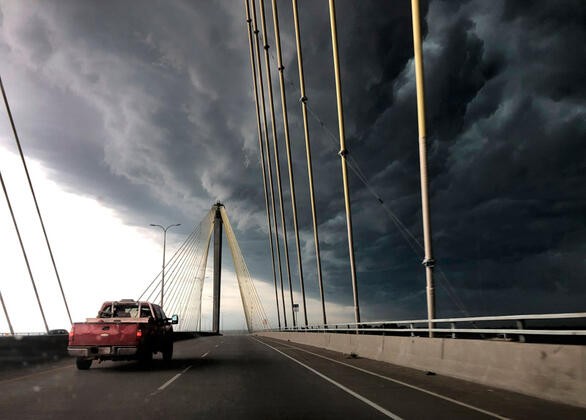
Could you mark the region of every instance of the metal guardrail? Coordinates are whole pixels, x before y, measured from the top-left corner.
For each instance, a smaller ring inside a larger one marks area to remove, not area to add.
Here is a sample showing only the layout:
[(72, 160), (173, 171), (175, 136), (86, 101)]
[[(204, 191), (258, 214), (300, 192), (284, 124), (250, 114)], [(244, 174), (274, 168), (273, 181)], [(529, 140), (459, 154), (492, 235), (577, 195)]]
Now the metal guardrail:
[[(420, 336), (427, 336), (431, 330), (436, 337), (446, 338), (496, 338), (508, 340), (526, 341), (526, 336), (532, 336), (531, 342), (542, 337), (540, 341), (546, 341), (543, 337), (558, 338), (563, 337), (581, 340), (586, 339), (586, 311), (577, 313), (540, 314), (520, 315), (492, 316), (434, 319), (433, 328), (428, 329), (428, 319), (350, 323), (342, 323), (291, 327), (271, 330), (278, 331), (377, 334)], [(570, 327), (566, 324), (577, 324)]]

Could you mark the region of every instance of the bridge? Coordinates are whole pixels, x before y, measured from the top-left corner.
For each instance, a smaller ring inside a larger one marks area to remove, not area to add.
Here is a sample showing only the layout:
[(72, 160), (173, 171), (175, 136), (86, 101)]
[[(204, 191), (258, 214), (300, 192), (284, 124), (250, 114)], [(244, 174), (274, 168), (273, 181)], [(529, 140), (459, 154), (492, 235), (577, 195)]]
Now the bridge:
[[(297, 0), (293, 0), (292, 14), (298, 69), (298, 81), (311, 221), (305, 231), (315, 265), (310, 276), (303, 260), (303, 233), (299, 218), (287, 103), (285, 69), (282, 56), (277, 1), (270, 1), (274, 31), (268, 33), (265, 1), (244, 0), (245, 21), (258, 139), (259, 187), (264, 198), (269, 266), (272, 273), (270, 298), (257, 290), (263, 283), (249, 268), (228, 215), (231, 210), (229, 201), (215, 202), (167, 259), (166, 250), (167, 229), (174, 226), (151, 225), (164, 229), (162, 271), (137, 286), (135, 299), (159, 302), (168, 315), (179, 314), (173, 361), (167, 362), (157, 357), (149, 366), (132, 362), (103, 362), (86, 372), (79, 372), (65, 355), (67, 336), (48, 321), (48, 312), (38, 288), (4, 178), (0, 175), (4, 195), (33, 291), (32, 299), (46, 331), (40, 334), (14, 330), (10, 310), (0, 287), (0, 302), (7, 328), (0, 340), (0, 418), (161, 418), (396, 418), (584, 418), (586, 414), (586, 312), (470, 316), (433, 253), (427, 148), (426, 115), (419, 0), (412, 0), (412, 13), (421, 203), (421, 243), (374, 188), (346, 146), (335, 2), (329, 2), (338, 130), (330, 130), (311, 107), (306, 93)], [(356, 258), (350, 180), (351, 175), (364, 187), (363, 192), (380, 207), (422, 264), (426, 316), (415, 319), (367, 319), (368, 307), (360, 297), (360, 260)], [(344, 228), (337, 243), (347, 249), (349, 286), (352, 293), (351, 316), (342, 321), (332, 315), (326, 293), (329, 279), (322, 269), (327, 257), (322, 258), (308, 118), (313, 117), (339, 145), (341, 191), (344, 204)], [(232, 332), (221, 329), (223, 238), (229, 249), (245, 323), (244, 331)], [(56, 286), (69, 322), (80, 314), (72, 314), (35, 191), (4, 83), (0, 80), (4, 102), (56, 280)], [(466, 316), (437, 316), (436, 279)], [(209, 283), (208, 266), (213, 266), (211, 314), (203, 313), (203, 286)], [(282, 179), (280, 146), (286, 150), (287, 177)], [(278, 77), (280, 104), (275, 100), (272, 77)], [(201, 322), (206, 314), (212, 319), (209, 330)], [(274, 111), (278, 104), (283, 112), (279, 119)]]

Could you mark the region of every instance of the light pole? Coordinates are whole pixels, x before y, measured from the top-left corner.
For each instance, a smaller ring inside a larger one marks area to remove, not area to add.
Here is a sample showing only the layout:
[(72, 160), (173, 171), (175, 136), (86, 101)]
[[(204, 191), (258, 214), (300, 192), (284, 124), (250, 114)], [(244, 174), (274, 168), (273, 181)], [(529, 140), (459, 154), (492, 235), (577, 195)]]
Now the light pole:
[(163, 303), (164, 287), (165, 269), (165, 265), (166, 243), (166, 234), (168, 229), (172, 227), (179, 226), (182, 224), (173, 224), (166, 227), (161, 226), (163, 225), (154, 224), (150, 224), (150, 226), (155, 227), (160, 227), (163, 231), (164, 235), (163, 248), (163, 257), (162, 270), (161, 293), (161, 301), (160, 305), (162, 310), (163, 308)]

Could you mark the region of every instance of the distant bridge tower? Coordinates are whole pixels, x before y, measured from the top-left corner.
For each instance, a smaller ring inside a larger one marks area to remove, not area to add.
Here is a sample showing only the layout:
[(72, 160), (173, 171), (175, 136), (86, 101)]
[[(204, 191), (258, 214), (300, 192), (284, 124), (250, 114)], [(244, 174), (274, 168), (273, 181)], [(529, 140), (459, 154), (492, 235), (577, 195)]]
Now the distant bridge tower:
[(221, 279), (221, 269), (222, 247), (222, 215), (220, 209), (225, 206), (218, 201), (214, 206), (215, 207), (214, 228), (214, 264), (213, 287), (213, 311), (212, 332), (218, 334), (220, 327), (220, 301)]
[[(270, 328), (268, 320), (261, 301), (235, 236), (224, 205), (217, 201), (210, 209), (166, 265), (169, 274), (166, 278), (165, 291), (166, 312), (178, 314), (180, 319), (178, 330), (187, 331), (201, 330), (202, 297), (212, 239), (214, 252), (212, 294), (212, 316), (211, 333), (220, 334), (221, 280), (223, 239), (225, 239), (231, 254), (238, 287), (240, 292), (247, 328), (249, 332)], [(162, 281), (162, 271), (146, 288), (137, 300), (153, 301), (158, 295)]]

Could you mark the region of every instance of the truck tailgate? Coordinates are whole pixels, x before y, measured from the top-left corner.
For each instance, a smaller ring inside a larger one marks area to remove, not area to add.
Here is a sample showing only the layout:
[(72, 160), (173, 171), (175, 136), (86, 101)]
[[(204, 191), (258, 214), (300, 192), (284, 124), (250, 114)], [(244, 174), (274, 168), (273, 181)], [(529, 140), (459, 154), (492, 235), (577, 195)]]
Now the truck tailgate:
[(136, 346), (141, 338), (136, 335), (141, 323), (131, 322), (100, 322), (75, 323), (73, 329), (73, 334), (70, 338), (69, 345), (73, 346)]

